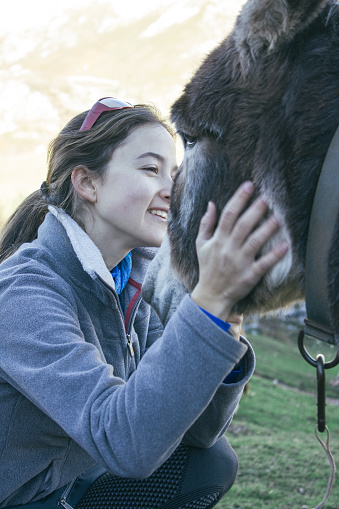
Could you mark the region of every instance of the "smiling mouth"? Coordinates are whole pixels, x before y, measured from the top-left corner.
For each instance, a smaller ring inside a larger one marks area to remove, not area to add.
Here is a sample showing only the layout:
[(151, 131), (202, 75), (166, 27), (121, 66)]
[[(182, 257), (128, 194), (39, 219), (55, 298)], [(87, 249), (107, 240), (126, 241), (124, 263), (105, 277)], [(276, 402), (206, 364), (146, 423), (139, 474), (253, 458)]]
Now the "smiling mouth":
[(168, 213), (166, 211), (157, 209), (149, 209), (148, 212), (149, 212), (153, 215), (157, 216), (167, 221), (168, 217)]

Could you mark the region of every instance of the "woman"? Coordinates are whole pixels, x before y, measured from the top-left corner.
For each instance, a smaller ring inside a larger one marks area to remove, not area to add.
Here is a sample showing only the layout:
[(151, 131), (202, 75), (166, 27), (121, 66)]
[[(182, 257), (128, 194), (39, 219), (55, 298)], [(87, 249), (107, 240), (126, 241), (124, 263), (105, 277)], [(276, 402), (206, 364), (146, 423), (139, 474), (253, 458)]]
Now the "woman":
[(154, 313), (141, 297), (141, 284), (149, 261), (165, 235), (172, 183), (176, 170), (175, 148), (171, 130), (152, 109), (105, 98), (69, 122), (50, 146), (48, 175), (40, 190), (28, 197), (8, 221), (1, 239), (0, 292), (1, 317), (0, 338), (1, 413), (0, 456), (0, 507), (44, 507), (111, 508), (212, 508), (234, 482), (237, 468), (236, 456), (223, 435), (254, 368), (254, 353), (245, 339), (238, 341), (230, 332), (226, 320), (234, 303), (248, 293), (264, 274), (283, 257), (287, 248), (285, 244), (257, 260), (257, 253), (279, 226), (273, 217), (263, 222), (268, 205), (260, 198), (243, 214), (253, 191), (252, 183), (245, 183), (226, 206), (217, 226), (215, 205), (211, 202), (202, 220), (197, 242), (197, 250), (200, 266), (200, 279), (191, 296), (185, 297), (164, 331)]

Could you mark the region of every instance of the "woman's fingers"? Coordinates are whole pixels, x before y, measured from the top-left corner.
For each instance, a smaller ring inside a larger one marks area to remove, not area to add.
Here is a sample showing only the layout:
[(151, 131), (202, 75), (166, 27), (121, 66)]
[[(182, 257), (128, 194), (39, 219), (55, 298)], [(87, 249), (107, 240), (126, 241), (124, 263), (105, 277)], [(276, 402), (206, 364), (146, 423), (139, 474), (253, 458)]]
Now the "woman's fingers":
[(248, 208), (240, 217), (233, 228), (232, 235), (234, 239), (238, 244), (242, 245), (251, 233), (260, 223), (265, 217), (269, 209), (268, 205), (263, 197), (258, 197)]
[(222, 236), (230, 234), (238, 220), (239, 216), (242, 212), (249, 201), (253, 194), (254, 186), (251, 181), (247, 181), (242, 184), (230, 199), (225, 206), (221, 214), (219, 221), (217, 230)]
[(271, 217), (261, 224), (254, 232), (244, 239), (243, 249), (244, 254), (250, 256), (255, 256), (266, 243), (278, 229), (279, 229), (280, 225), (277, 219), (273, 215)]
[(216, 206), (211, 200), (208, 204), (207, 209), (201, 220), (197, 237), (196, 242), (197, 246), (209, 239), (213, 236), (215, 229), (217, 221), (217, 217)]
[(234, 245), (240, 247), (244, 246), (244, 254), (255, 256), (270, 238), (279, 228), (279, 221), (273, 216), (266, 220), (264, 219), (268, 211), (269, 207), (266, 201), (263, 197), (258, 197), (241, 215), (241, 212), (252, 194), (251, 186), (246, 185), (252, 183), (246, 183), (241, 186), (225, 207), (220, 218), (218, 226), (215, 232), (216, 237), (219, 236), (222, 240), (226, 235), (231, 236)]
[(256, 278), (258, 281), (284, 257), (288, 251), (289, 247), (287, 242), (283, 242), (267, 253), (263, 255), (257, 260), (253, 264), (253, 272), (256, 274)]

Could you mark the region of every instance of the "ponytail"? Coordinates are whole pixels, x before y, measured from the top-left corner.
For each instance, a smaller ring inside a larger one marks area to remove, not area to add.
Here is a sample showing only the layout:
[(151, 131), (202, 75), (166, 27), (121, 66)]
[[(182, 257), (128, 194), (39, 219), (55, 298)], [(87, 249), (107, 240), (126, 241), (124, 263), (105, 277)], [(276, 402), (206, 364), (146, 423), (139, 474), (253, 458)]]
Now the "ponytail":
[(39, 227), (43, 221), (48, 210), (48, 204), (40, 189), (29, 195), (19, 206), (5, 224), (0, 235), (0, 263), (11, 255), (24, 243), (33, 241), (37, 236), (37, 232)]

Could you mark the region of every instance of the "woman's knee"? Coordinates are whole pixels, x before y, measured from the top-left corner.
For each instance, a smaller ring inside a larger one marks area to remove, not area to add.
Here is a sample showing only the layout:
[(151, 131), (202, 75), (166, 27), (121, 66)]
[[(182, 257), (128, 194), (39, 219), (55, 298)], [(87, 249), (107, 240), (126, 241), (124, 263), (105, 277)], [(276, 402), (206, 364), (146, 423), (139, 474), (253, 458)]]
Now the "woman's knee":
[(189, 461), (183, 488), (187, 489), (190, 484), (191, 488), (204, 486), (209, 487), (214, 486), (220, 488), (224, 494), (232, 487), (236, 478), (238, 467), (238, 460), (236, 454), (224, 435), (211, 447), (207, 449), (191, 448)]

